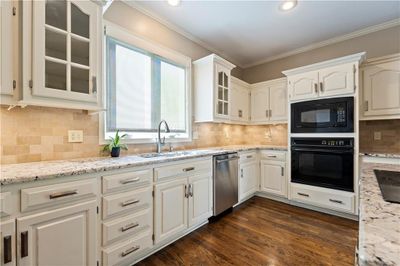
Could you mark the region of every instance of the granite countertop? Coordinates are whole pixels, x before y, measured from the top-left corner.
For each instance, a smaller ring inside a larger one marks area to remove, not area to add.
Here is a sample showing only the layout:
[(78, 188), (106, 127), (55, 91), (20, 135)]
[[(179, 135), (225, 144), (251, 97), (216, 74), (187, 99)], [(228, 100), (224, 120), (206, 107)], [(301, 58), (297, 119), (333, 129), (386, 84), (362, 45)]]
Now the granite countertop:
[(360, 152), (360, 155), (365, 156), (377, 157), (384, 158), (396, 158), (400, 159), (400, 153), (385, 153), (369, 152)]
[(103, 157), (88, 158), (68, 160), (48, 161), (28, 163), (1, 165), (0, 178), (0, 184), (3, 185), (55, 178), (59, 177), (80, 175), (84, 174), (101, 172), (105, 171), (137, 166), (151, 165), (179, 160), (205, 157), (230, 152), (236, 152), (262, 149), (287, 151), (287, 147), (281, 146), (253, 145), (237, 145), (233, 146), (214, 147), (204, 149), (188, 150), (192, 153), (186, 154), (178, 154), (174, 156), (167, 156), (148, 158), (141, 157), (140, 154), (120, 157), (119, 158)]
[(376, 178), (373, 170), (376, 169), (396, 171), (400, 171), (400, 165), (376, 163), (367, 163), (363, 162), (361, 166), (360, 179), (360, 206), (359, 235), (359, 265), (363, 266), (380, 265), (400, 265), (400, 204), (391, 203), (384, 201)]

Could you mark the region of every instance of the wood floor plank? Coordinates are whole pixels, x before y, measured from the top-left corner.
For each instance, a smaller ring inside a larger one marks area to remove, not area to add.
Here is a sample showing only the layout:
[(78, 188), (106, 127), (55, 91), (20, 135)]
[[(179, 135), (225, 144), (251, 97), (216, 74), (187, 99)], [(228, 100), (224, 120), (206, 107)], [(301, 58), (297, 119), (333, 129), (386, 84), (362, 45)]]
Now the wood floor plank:
[(358, 231), (358, 222), (317, 212), (258, 197), (253, 197), (216, 222), (207, 224), (142, 261), (138, 265), (275, 265), (333, 265), (337, 266), (354, 265), (354, 254)]

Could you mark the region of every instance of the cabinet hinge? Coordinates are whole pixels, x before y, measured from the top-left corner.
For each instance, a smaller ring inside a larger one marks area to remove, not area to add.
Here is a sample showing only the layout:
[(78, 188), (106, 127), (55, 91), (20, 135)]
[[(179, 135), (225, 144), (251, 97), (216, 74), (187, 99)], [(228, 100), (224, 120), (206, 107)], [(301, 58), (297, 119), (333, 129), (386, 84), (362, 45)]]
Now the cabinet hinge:
[(97, 214), (99, 214), (99, 207), (97, 205), (96, 210)]
[(12, 10), (12, 15), (15, 16), (16, 16), (16, 7), (13, 7)]
[(33, 81), (31, 80), (29, 80), (29, 88), (32, 89), (33, 87)]
[(356, 66), (357, 65), (353, 64), (353, 73), (356, 73)]
[(154, 189), (152, 192), (152, 197), (154, 197), (155, 193), (154, 194)]
[(104, 26), (104, 35), (106, 35), (106, 26)]
[(13, 80), (13, 88), (15, 91), (16, 87), (16, 80)]

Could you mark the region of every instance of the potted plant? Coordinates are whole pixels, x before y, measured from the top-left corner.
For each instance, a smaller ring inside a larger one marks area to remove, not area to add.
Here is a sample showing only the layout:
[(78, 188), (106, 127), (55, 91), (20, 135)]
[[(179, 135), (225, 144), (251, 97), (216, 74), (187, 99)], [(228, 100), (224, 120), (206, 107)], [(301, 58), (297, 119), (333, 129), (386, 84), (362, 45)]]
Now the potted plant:
[(110, 143), (104, 146), (103, 151), (107, 151), (110, 152), (112, 157), (119, 157), (121, 148), (125, 150), (127, 150), (128, 149), (126, 145), (121, 143), (121, 139), (123, 139), (128, 134), (119, 135), (119, 131), (118, 129), (114, 137), (110, 137)]

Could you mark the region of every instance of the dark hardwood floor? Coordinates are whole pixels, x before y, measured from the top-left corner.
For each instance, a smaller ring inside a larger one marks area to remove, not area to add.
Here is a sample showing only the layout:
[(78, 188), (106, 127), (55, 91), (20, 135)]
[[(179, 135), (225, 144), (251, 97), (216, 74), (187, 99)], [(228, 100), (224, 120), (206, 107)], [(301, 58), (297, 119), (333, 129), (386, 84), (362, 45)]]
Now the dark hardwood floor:
[(202, 227), (142, 261), (137, 265), (269, 265), (273, 266), (280, 265), (354, 265), (354, 254), (358, 231), (358, 223), (354, 221), (304, 209), (258, 197), (254, 197), (236, 208), (229, 214), (217, 221)]

